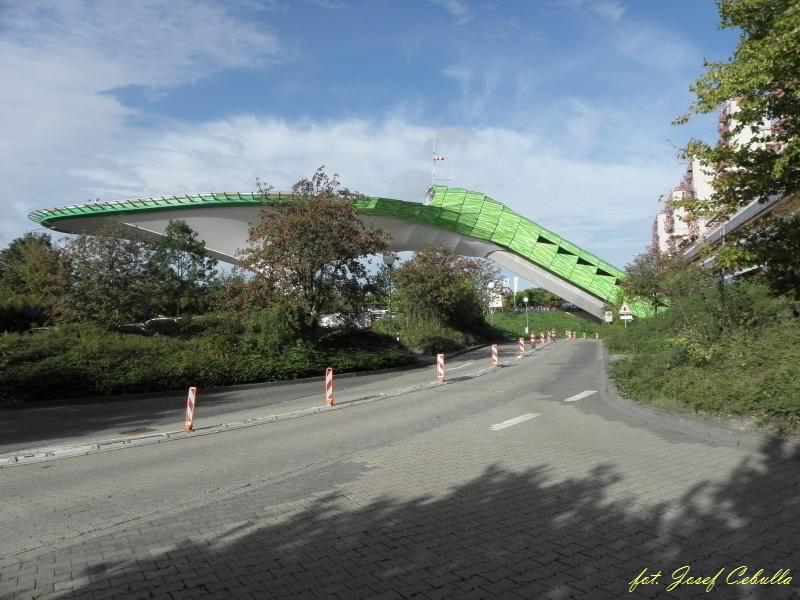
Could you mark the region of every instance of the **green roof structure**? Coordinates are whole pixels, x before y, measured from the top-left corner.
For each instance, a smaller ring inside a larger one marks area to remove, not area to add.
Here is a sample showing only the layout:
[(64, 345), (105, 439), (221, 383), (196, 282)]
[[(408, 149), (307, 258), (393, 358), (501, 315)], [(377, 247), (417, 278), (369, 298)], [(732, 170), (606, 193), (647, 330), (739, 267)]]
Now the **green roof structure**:
[[(364, 220), (386, 228), (395, 240), (395, 251), (414, 250), (427, 243), (444, 242), (466, 254), (484, 256), (538, 284), (600, 317), (606, 305), (616, 303), (621, 294), (619, 283), (625, 274), (619, 269), (480, 192), (434, 185), (429, 191), (427, 203), (364, 196), (353, 201), (355, 207)], [(227, 262), (235, 262), (235, 251), (245, 245), (247, 228), (257, 217), (257, 209), (266, 203), (278, 202), (289, 194), (229, 193), (212, 193), (135, 199), (116, 202), (101, 202), (33, 211), (29, 216), (32, 221), (55, 230), (70, 233), (91, 233), (112, 220), (134, 229), (137, 235), (161, 236), (169, 219), (182, 218), (197, 230), (212, 254)]]

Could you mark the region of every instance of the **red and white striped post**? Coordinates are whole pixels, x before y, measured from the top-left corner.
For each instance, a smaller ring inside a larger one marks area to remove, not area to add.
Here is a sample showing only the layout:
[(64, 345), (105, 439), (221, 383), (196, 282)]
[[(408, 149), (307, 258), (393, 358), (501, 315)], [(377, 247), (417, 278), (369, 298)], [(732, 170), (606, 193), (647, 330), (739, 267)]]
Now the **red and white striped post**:
[(190, 387), (188, 393), (186, 413), (185, 419), (184, 430), (188, 432), (193, 430), (193, 418), (195, 409), (196, 401), (196, 395), (197, 387)]
[(327, 368), (325, 375), (325, 386), (324, 390), (325, 394), (325, 402), (327, 406), (331, 406), (335, 405), (334, 389), (334, 385), (333, 368)]
[(525, 341), (524, 337), (520, 337), (519, 340), (519, 355), (521, 356), (524, 354), (525, 350)]
[(492, 358), (492, 367), (497, 367), (498, 365), (498, 349), (497, 344), (492, 344), (491, 348)]
[(445, 377), (445, 356), (442, 352), (437, 355), (437, 378), (439, 381), (443, 381)]
[(535, 350), (536, 342), (536, 337), (534, 333), (531, 333), (530, 336), (530, 342), (531, 350)]
[(545, 332), (540, 332), (540, 341), (543, 346), (546, 343)]

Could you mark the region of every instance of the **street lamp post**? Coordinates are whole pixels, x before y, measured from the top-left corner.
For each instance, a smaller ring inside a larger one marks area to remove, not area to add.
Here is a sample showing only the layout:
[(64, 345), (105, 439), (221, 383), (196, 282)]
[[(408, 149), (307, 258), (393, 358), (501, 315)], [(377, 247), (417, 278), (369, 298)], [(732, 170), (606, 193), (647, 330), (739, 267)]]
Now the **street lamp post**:
[(493, 324), (493, 319), (494, 309), (493, 305), (494, 297), (493, 292), (495, 285), (495, 281), (490, 281), (487, 285), (489, 292), (489, 298), (490, 318), (492, 326)]
[(392, 305), (391, 307), (393, 280), (392, 276), (393, 272), (393, 268), (396, 258), (395, 254), (383, 254), (383, 261), (388, 270), (389, 276), (389, 295), (388, 302), (389, 324), (390, 334), (393, 330), (392, 323)]
[(526, 295), (523, 299), (523, 301), (525, 305), (526, 323), (525, 332), (526, 336), (529, 332), (529, 328), (528, 305), (529, 299)]

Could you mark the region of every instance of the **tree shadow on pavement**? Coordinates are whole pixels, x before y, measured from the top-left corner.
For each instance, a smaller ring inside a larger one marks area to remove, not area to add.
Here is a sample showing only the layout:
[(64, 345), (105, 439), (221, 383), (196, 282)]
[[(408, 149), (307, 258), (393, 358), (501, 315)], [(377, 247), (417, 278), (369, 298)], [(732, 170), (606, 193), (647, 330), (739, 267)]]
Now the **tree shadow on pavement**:
[[(118, 562), (91, 565), (80, 574), (84, 583), (58, 597), (203, 597), (210, 595), (237, 598), (623, 598), (783, 598), (796, 597), (800, 556), (800, 476), (797, 459), (778, 459), (766, 447), (764, 456), (746, 455), (725, 482), (698, 485), (679, 498), (645, 506), (623, 487), (624, 477), (615, 466), (599, 466), (584, 477), (566, 477), (543, 465), (519, 473), (491, 465), (480, 476), (439, 497), (421, 496), (407, 501), (384, 497), (365, 503), (344, 487), (295, 505), (272, 505), (265, 489), (254, 489), (214, 505), (147, 524), (153, 531), (164, 531), (163, 549), (137, 524), (124, 537), (137, 553)], [(724, 580), (740, 565), (752, 576), (760, 567), (768, 577), (780, 569), (791, 569), (792, 585), (732, 585)], [(691, 568), (690, 575), (709, 576), (723, 570), (710, 594), (704, 585), (682, 585), (668, 592), (672, 572), (685, 564)], [(167, 528), (176, 521), (196, 523), (197, 536), (168, 543)], [(628, 594), (630, 582), (643, 570), (663, 572), (657, 584), (641, 585)], [(92, 546), (110, 544), (111, 534), (89, 542)], [(237, 518), (248, 519), (221, 530), (222, 524)]]

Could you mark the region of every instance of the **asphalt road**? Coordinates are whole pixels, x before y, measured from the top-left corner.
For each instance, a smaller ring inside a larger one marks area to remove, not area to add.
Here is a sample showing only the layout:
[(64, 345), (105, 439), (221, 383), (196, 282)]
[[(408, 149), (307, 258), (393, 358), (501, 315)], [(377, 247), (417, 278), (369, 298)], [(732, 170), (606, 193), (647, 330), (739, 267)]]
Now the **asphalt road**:
[[(483, 376), (347, 409), (240, 430), (138, 448), (0, 470), (0, 598), (203, 598), (617, 598), (621, 597), (786, 598), (798, 597), (800, 482), (799, 462), (707, 442), (638, 421), (608, 403), (602, 346), (591, 340), (564, 341)], [(764, 580), (754, 586), (737, 584), (760, 569)], [(692, 583), (691, 577), (715, 577), (714, 583)]]

